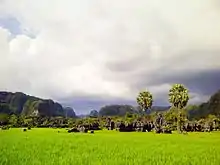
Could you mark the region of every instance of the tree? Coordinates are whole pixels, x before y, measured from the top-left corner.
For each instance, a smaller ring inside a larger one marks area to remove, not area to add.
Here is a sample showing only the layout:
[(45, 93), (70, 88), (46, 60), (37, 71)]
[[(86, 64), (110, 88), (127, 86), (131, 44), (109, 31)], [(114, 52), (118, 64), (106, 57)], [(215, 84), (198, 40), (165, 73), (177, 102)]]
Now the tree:
[(144, 91), (140, 92), (137, 98), (137, 102), (140, 107), (143, 111), (145, 111), (151, 108), (153, 103), (153, 98), (152, 94), (148, 91)]
[(177, 117), (177, 127), (178, 131), (182, 132), (182, 127), (186, 119), (186, 114), (184, 109), (186, 106), (189, 100), (189, 96), (188, 91), (185, 87), (184, 85), (180, 84), (174, 84), (170, 90), (169, 91), (169, 101), (172, 105), (173, 108), (177, 109), (178, 112)]
[(14, 127), (18, 126), (17, 125), (18, 118), (17, 117), (17, 116), (13, 114), (14, 115), (11, 115), (9, 119), (9, 123)]
[(136, 116), (134, 116), (136, 115), (128, 112), (127, 112), (124, 118), (125, 121), (129, 123), (130, 123), (134, 121)]
[(179, 84), (174, 84), (170, 90), (169, 91), (169, 101), (172, 105), (172, 106), (177, 108), (179, 109), (183, 109), (187, 104), (189, 100), (188, 90), (183, 86), (185, 85)]
[(72, 128), (73, 127), (75, 123), (75, 119), (71, 118), (69, 118), (68, 120), (68, 124), (67, 122), (69, 128)]
[(0, 113), (0, 126), (3, 125), (7, 125), (9, 121), (9, 115), (4, 113)]
[(177, 118), (177, 112), (174, 108), (170, 108), (170, 110), (165, 112), (164, 116), (166, 123), (172, 127), (172, 130), (176, 130)]
[[(26, 127), (33, 127), (33, 119), (30, 117), (23, 117), (23, 125)], [(20, 120), (22, 117), (23, 116), (20, 116)]]

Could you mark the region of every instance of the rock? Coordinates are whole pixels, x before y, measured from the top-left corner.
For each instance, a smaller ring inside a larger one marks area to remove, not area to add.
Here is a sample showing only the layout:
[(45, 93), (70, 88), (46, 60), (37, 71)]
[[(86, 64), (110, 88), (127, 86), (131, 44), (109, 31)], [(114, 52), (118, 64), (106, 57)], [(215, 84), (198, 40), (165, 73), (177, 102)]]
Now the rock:
[(99, 112), (96, 110), (92, 110), (89, 115), (91, 117), (98, 117), (99, 116)]
[(157, 129), (154, 131), (158, 134), (162, 133), (162, 130), (161, 129)]
[(64, 108), (64, 112), (66, 116), (66, 117), (75, 118), (76, 116), (75, 112), (74, 111), (71, 107), (64, 107), (63, 110)]
[(79, 132), (79, 130), (75, 128), (71, 128), (73, 129), (69, 129), (68, 132), (69, 133), (75, 132)]
[(121, 123), (119, 126), (119, 131), (122, 132), (131, 132), (135, 131), (135, 127), (134, 129), (133, 124), (127, 124), (126, 127), (124, 123)]
[(0, 90), (0, 113), (4, 113), (9, 114), (14, 113), (19, 115), (23, 114), (22, 115), (30, 116), (28, 115), (56, 116), (62, 116), (66, 115), (64, 113), (63, 107), (59, 104), (51, 100), (47, 100), (39, 98), (32, 96), (27, 95), (23, 93), (19, 92), (14, 93), (10, 92), (1, 92)]
[(172, 134), (172, 131), (170, 130), (166, 130), (162, 133), (168, 134)]

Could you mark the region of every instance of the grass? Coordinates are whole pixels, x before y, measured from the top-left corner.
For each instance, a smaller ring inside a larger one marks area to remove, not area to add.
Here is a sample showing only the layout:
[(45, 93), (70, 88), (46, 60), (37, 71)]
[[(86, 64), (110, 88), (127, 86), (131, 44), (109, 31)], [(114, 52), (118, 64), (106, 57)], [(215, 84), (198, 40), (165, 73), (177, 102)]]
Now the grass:
[(141, 165), (164, 165), (168, 164), (183, 165), (220, 165), (220, 132), (206, 133), (190, 133), (187, 135), (172, 134), (172, 135), (148, 133), (122, 133), (114, 131), (103, 131), (95, 132), (95, 134), (67, 133), (65, 129), (60, 130), (60, 134), (57, 129), (33, 129), (27, 132), (24, 132), (20, 129), (13, 129), (9, 130), (0, 130), (0, 165), (50, 165), (55, 164), (66, 165), (70, 165), (74, 164), (79, 165), (83, 164), (86, 165), (116, 165), (130, 165), (134, 164)]

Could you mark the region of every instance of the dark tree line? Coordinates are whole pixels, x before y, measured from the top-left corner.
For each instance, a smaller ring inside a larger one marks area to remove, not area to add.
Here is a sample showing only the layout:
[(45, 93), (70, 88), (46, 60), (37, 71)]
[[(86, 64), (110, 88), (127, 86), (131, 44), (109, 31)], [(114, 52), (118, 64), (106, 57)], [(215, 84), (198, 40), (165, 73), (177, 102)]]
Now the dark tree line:
[[(176, 110), (172, 109), (163, 113), (154, 113), (147, 115), (127, 113), (125, 116), (103, 117), (98, 117), (76, 118), (52, 117), (28, 117), (12, 115), (11, 116), (7, 115), (0, 115), (0, 124), (3, 128), (7, 126), (10, 127), (31, 127), (31, 128), (35, 127), (56, 128), (70, 128), (80, 130), (80, 129), (91, 130), (107, 129), (112, 130), (117, 130), (123, 132), (139, 131), (144, 132), (150, 132), (154, 130), (159, 133), (168, 133), (178, 129), (178, 118)], [(205, 118), (196, 121), (184, 120), (180, 131), (204, 131), (208, 130), (213, 131), (218, 130), (220, 125), (220, 119), (214, 115), (210, 115)]]

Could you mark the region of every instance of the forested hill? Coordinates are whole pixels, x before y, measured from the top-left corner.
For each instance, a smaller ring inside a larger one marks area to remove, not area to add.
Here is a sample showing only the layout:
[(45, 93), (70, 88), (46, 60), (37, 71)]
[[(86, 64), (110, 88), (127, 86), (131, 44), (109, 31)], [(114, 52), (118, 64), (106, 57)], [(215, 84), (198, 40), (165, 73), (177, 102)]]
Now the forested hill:
[(189, 114), (191, 117), (196, 119), (203, 118), (209, 115), (214, 115), (220, 117), (220, 90), (217, 91), (217, 92), (213, 94), (207, 102), (203, 103), (198, 106), (193, 105), (189, 106), (188, 105)]
[(44, 116), (49, 116), (47, 117), (54, 116), (59, 116), (76, 117), (75, 113), (72, 108), (66, 107), (68, 108), (63, 108), (60, 104), (55, 102), (52, 100), (48, 100), (39, 98), (32, 96), (27, 95), (23, 93), (19, 92), (14, 93), (10, 92), (0, 92), (0, 113), (3, 113), (11, 115), (12, 114), (28, 116), (37, 116), (35, 115)]
[[(142, 109), (141, 111), (138, 106), (136, 107), (137, 106), (125, 105), (107, 105), (103, 107), (102, 107), (98, 113), (101, 116), (123, 116), (127, 113), (138, 114), (142, 113)], [(169, 106), (154, 106), (151, 108), (151, 112), (160, 111), (164, 111), (169, 109), (171, 107)], [(89, 114), (94, 114), (94, 111), (93, 111)]]

